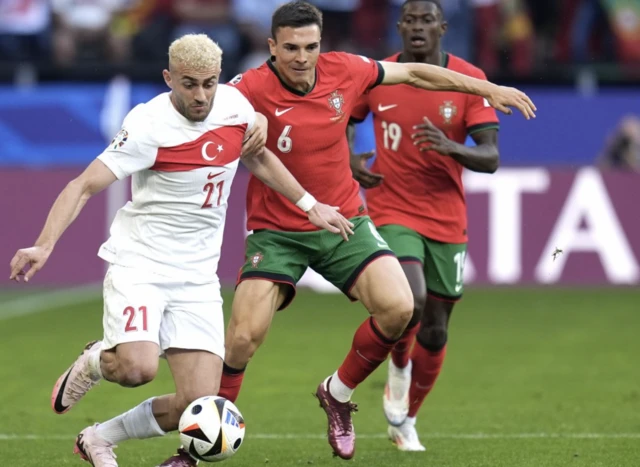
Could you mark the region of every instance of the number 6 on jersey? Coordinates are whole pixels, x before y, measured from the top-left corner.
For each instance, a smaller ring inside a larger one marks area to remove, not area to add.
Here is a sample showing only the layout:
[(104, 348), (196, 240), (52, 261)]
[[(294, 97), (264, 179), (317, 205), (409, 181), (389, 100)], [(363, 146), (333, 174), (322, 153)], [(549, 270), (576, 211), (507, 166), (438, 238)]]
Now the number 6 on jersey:
[(292, 139), (288, 136), (292, 128), (292, 125), (286, 125), (278, 139), (277, 144), (278, 149), (283, 153), (289, 153), (292, 149)]

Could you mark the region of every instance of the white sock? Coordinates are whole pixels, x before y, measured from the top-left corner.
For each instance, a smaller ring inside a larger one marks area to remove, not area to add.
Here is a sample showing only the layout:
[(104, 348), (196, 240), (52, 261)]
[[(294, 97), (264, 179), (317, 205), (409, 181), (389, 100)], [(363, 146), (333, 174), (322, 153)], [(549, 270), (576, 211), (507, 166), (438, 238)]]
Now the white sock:
[(97, 432), (102, 438), (111, 443), (116, 444), (129, 439), (145, 439), (165, 435), (165, 433), (159, 426), (152, 412), (152, 402), (154, 398), (147, 400), (125, 413), (103, 423), (98, 425)]
[(411, 426), (415, 426), (416, 424), (417, 418), (415, 417), (407, 417), (403, 423)]
[(400, 368), (396, 366), (392, 359), (389, 359), (389, 371), (395, 375), (400, 377), (405, 376), (409, 376), (411, 373), (412, 366), (412, 362), (410, 359), (408, 363), (404, 368)]
[(99, 380), (103, 378), (100, 361), (102, 345), (101, 342), (97, 349), (92, 349), (88, 356), (88, 365), (90, 376), (94, 381)]
[(354, 390), (345, 385), (345, 383), (341, 381), (338, 375), (337, 370), (331, 377), (329, 384), (329, 392), (337, 401), (342, 402), (347, 402), (350, 400)]

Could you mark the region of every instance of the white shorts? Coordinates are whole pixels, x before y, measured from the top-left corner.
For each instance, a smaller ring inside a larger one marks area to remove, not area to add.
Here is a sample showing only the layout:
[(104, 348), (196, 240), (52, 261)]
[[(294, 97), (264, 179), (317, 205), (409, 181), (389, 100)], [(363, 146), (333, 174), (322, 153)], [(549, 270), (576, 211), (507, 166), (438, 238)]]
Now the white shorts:
[(173, 278), (158, 275), (148, 271), (111, 264), (106, 274), (103, 287), (104, 307), (103, 326), (104, 330), (103, 349), (110, 349), (121, 343), (148, 341), (158, 344), (162, 353), (169, 348), (204, 350), (217, 355), (224, 359), (224, 324), (221, 293), (219, 283), (195, 284), (177, 280)]

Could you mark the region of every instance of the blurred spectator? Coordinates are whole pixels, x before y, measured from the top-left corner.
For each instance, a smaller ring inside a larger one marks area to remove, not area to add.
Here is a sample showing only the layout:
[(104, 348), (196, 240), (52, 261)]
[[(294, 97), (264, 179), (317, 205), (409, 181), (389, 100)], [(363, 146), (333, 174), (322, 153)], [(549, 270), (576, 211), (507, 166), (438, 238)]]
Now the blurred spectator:
[(351, 52), (355, 52), (354, 44), (352, 38), (355, 11), (359, 8), (361, 0), (309, 0), (323, 12), (323, 22), (322, 45), (324, 51), (340, 50)]
[(626, 170), (640, 171), (640, 118), (635, 115), (629, 115), (622, 120), (607, 143), (599, 162), (602, 167), (612, 168)]
[(627, 64), (636, 64), (640, 63), (640, 1), (616, 0), (603, 0), (616, 41), (617, 45), (617, 56), (620, 61)]
[(132, 49), (136, 60), (150, 62), (167, 60), (167, 53), (174, 25), (172, 13), (172, 0), (138, 0), (131, 8), (116, 19), (117, 29), (127, 33), (133, 38)]
[(0, 60), (32, 61), (45, 59), (49, 55), (50, 7), (48, 0), (0, 0)]
[(525, 3), (521, 0), (471, 0), (474, 8), (476, 58), (475, 63), (489, 75), (495, 74), (500, 68), (500, 51), (504, 52), (508, 69), (514, 74), (523, 75), (530, 73), (534, 65), (534, 42), (535, 38), (533, 26)]
[(232, 10), (232, 0), (181, 0), (172, 2), (172, 10), (176, 25), (173, 34), (173, 39), (189, 33), (204, 33), (211, 37), (223, 49), (223, 78), (229, 78), (237, 65), (241, 49), (240, 35), (233, 19)]
[(267, 39), (271, 36), (271, 21), (273, 12), (285, 1), (281, 0), (261, 0), (257, 2), (254, 0), (233, 0), (233, 14), (235, 21), (246, 44), (246, 50), (241, 61), (237, 65), (237, 71), (242, 72), (261, 65), (270, 57)]
[(89, 59), (96, 60), (105, 57), (112, 62), (119, 63), (126, 61), (130, 55), (130, 36), (120, 31), (112, 30), (113, 21), (117, 14), (125, 9), (128, 5), (127, 0), (51, 0), (54, 14), (54, 57), (57, 64), (62, 65), (70, 65), (78, 60)]

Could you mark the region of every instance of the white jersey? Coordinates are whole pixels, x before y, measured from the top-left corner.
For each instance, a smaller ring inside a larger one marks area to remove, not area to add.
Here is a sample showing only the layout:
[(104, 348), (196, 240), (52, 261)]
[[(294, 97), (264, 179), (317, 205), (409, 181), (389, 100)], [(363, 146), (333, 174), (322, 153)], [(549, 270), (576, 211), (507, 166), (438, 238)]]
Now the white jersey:
[(132, 200), (119, 210), (111, 226), (110, 237), (100, 248), (98, 255), (109, 263), (142, 269), (188, 282), (203, 283), (216, 281), (228, 200), (232, 183), (238, 164), (245, 132), (255, 124), (255, 111), (248, 101), (237, 89), (224, 85), (218, 85), (212, 110), (204, 122), (192, 122), (183, 117), (174, 107), (170, 100), (170, 93), (165, 93), (132, 109), (125, 119), (121, 130), (99, 158), (120, 180), (132, 174)]

